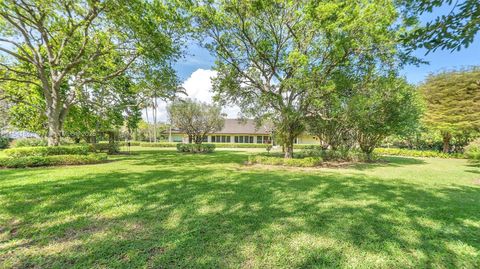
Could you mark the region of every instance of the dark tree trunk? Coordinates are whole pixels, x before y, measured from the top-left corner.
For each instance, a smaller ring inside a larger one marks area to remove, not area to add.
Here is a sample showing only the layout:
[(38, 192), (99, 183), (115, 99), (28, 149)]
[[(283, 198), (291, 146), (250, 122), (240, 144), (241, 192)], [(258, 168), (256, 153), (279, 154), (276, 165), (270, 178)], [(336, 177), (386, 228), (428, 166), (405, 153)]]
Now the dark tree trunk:
[(443, 138), (443, 152), (445, 153), (449, 153), (450, 151), (450, 142), (452, 137), (450, 133), (444, 133), (442, 134)]

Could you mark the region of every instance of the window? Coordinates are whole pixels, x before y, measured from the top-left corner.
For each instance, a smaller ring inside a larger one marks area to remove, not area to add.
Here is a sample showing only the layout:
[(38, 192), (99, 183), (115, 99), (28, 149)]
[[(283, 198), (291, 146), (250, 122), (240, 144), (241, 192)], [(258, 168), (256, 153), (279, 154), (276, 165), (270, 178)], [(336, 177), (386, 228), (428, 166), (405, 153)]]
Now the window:
[(255, 143), (260, 144), (264, 141), (262, 141), (262, 136), (257, 136), (257, 142)]
[(249, 140), (250, 143), (254, 143), (254, 138), (255, 137), (251, 136), (250, 135)]
[(268, 136), (264, 136), (263, 139), (263, 143), (271, 143), (271, 138)]
[(221, 139), (222, 143), (225, 143), (226, 141), (226, 136), (222, 136)]
[(208, 136), (203, 136), (203, 142), (208, 142)]
[(229, 143), (231, 142), (231, 137), (229, 136), (226, 137), (226, 142)]
[(239, 143), (239, 138), (240, 137), (236, 136), (235, 135), (234, 140), (235, 143)]
[(215, 136), (211, 136), (211, 142), (217, 142), (215, 140)]
[(239, 143), (244, 143), (244, 136), (239, 136)]

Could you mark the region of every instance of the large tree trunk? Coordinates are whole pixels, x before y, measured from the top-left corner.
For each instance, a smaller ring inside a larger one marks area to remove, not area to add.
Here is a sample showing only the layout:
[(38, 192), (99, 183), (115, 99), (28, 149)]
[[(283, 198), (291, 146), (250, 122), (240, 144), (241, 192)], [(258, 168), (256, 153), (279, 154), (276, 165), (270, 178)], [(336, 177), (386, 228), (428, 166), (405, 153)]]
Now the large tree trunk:
[(61, 130), (59, 121), (54, 118), (49, 118), (48, 121), (48, 146), (57, 146), (60, 144)]
[(46, 112), (47, 119), (48, 133), (48, 146), (57, 146), (60, 144), (60, 140), (62, 128), (62, 124), (63, 120), (61, 118), (64, 113), (61, 113), (61, 109), (59, 109), (54, 105), (50, 105)]
[(443, 152), (445, 153), (449, 153), (450, 149), (450, 142), (452, 137), (450, 133), (447, 132), (442, 134), (443, 138)]
[[(59, 86), (51, 87), (52, 96), (48, 96), (46, 102), (47, 107), (46, 111), (48, 131), (48, 146), (58, 146), (60, 143), (61, 134), (63, 130), (63, 126), (65, 118), (69, 110), (69, 105), (64, 101), (60, 100), (60, 90)], [(44, 94), (48, 94), (50, 90), (44, 90)]]
[(293, 158), (293, 144), (294, 140), (290, 135), (286, 142), (285, 140), (284, 149), (284, 158)]

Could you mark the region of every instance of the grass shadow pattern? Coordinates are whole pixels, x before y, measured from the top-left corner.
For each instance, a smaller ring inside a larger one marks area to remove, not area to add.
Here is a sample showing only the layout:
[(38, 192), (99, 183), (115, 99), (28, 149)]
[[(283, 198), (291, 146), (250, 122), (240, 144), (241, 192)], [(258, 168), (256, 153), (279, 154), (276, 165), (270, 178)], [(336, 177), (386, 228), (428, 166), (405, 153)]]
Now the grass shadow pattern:
[[(193, 155), (179, 154), (172, 151), (148, 152), (127, 156), (119, 156), (114, 163), (82, 167), (0, 171), (0, 262), (4, 267), (75, 268), (95, 267), (126, 268), (146, 267), (151, 268), (268, 268), (357, 267), (408, 268), (427, 267), (480, 268), (480, 187), (458, 184), (417, 184), (411, 179), (386, 180), (380, 177), (363, 173), (377, 164), (352, 169), (358, 173), (311, 171), (277, 171), (241, 168), (247, 156), (239, 152), (218, 152), (208, 155)], [(393, 159), (385, 165), (387, 169), (412, 166), (429, 167), (425, 161), (407, 158)]]

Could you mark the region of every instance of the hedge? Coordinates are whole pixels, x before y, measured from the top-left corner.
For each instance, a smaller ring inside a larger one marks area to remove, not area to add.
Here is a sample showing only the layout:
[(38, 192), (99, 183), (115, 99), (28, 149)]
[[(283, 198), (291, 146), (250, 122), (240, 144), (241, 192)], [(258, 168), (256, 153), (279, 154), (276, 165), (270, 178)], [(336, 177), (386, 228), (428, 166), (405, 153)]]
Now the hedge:
[(215, 149), (215, 145), (213, 144), (192, 144), (180, 143), (176, 145), (176, 147), (178, 152), (195, 153), (210, 153), (214, 151)]
[(65, 155), (85, 155), (92, 151), (89, 146), (83, 145), (85, 146), (68, 146), (46, 147), (22, 147), (18, 148), (6, 149), (4, 152), (7, 156), (15, 158), (33, 156), (42, 156)]
[(50, 166), (71, 165), (94, 164), (103, 162), (107, 160), (107, 154), (103, 153), (91, 153), (87, 155), (65, 155), (43, 156), (34, 156), (13, 158), (11, 157), (6, 157), (0, 158), (0, 167), (5, 168), (20, 168), (33, 167)]
[(467, 157), (464, 154), (460, 153), (446, 153), (435, 151), (430, 151), (412, 150), (408, 149), (390, 148), (376, 148), (374, 151), (375, 154), (384, 155), (409, 156), (407, 157), (425, 157), (448, 158), (463, 158)]
[(110, 154), (114, 154), (120, 152), (119, 143), (117, 142), (113, 143), (113, 145), (110, 144), (110, 143), (100, 142), (102, 143), (90, 144), (89, 143), (89, 147), (91, 151), (96, 152), (105, 152)]
[(321, 157), (317, 157), (295, 158), (290, 158), (288, 159), (280, 157), (272, 157), (260, 155), (250, 155), (248, 158), (248, 164), (252, 164), (279, 165), (297, 167), (313, 167), (321, 165), (323, 161)]

